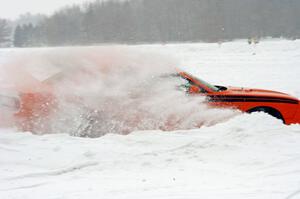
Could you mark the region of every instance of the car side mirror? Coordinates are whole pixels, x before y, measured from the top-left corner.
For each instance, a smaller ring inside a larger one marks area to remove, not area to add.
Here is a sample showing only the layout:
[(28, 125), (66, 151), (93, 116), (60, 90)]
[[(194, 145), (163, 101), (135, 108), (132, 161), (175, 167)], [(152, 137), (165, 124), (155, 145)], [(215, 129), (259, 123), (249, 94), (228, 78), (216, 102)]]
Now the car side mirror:
[(200, 88), (197, 86), (193, 85), (192, 84), (189, 88), (188, 92), (192, 94), (195, 93), (200, 93)]

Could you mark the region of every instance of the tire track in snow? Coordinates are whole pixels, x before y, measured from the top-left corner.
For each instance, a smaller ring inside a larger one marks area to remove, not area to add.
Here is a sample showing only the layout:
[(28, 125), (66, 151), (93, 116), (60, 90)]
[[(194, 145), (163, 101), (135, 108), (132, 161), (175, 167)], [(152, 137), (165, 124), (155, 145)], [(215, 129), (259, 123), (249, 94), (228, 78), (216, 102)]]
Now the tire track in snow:
[(16, 187), (5, 189), (0, 189), (0, 191), (9, 191), (14, 190), (25, 189), (29, 189), (39, 187), (47, 184), (49, 183), (37, 183), (39, 184), (34, 184), (23, 186)]
[(66, 168), (58, 170), (51, 171), (47, 172), (31, 173), (19, 176), (11, 177), (12, 178), (7, 178), (7, 180), (16, 180), (28, 178), (42, 177), (51, 176), (58, 176), (69, 173), (76, 171), (81, 170), (85, 168), (93, 166), (96, 166), (100, 163), (96, 162), (88, 162), (84, 163), (76, 165)]

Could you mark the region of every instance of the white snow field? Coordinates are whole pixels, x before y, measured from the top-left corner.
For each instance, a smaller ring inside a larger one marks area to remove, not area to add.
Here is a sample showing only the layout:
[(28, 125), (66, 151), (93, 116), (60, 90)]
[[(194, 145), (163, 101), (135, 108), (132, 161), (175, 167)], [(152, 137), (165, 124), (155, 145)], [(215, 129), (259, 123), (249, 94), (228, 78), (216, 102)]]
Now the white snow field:
[[(71, 136), (62, 130), (56, 134), (34, 135), (28, 132), (18, 132), (13, 129), (0, 129), (0, 199), (123, 199), (145, 198), (178, 199), (249, 199), (293, 199), (300, 198), (300, 125), (285, 126), (280, 121), (262, 113), (249, 114), (232, 115), (214, 125), (206, 125), (201, 128), (191, 130), (163, 131), (156, 130), (136, 131), (128, 135), (108, 134), (99, 138), (83, 138)], [(168, 57), (191, 72), (214, 84), (261, 88), (283, 91), (300, 98), (300, 41), (266, 40), (255, 46), (249, 46), (246, 41), (238, 41), (221, 44), (185, 44), (125, 46), (127, 48), (146, 53), (156, 53)], [(0, 51), (0, 64), (5, 62), (19, 52), (26, 52), (29, 56), (31, 51), (47, 51), (47, 49), (5, 49)], [(210, 112), (204, 116), (211, 118), (220, 116), (223, 110)]]

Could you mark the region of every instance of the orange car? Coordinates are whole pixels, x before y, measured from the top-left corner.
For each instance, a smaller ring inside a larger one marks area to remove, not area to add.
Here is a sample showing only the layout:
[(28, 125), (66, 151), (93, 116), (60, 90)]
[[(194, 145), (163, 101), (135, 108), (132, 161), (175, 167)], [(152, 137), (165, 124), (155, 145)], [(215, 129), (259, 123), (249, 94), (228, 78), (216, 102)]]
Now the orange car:
[[(194, 94), (205, 95), (207, 98), (207, 103), (214, 107), (231, 108), (235, 108), (247, 113), (258, 112), (265, 112), (281, 120), (286, 124), (300, 123), (300, 107), (298, 99), (287, 94), (273, 91), (258, 89), (252, 89), (240, 88), (217, 86), (211, 85), (185, 72), (178, 72), (179, 76), (187, 81), (186, 88), (190, 94)], [(36, 91), (19, 92), (15, 97), (11, 97), (0, 95), (0, 105), (1, 109), (0, 118), (0, 126), (11, 125), (15, 125), (23, 131), (41, 131), (46, 128), (47, 121), (52, 112), (55, 112), (57, 105), (55, 97), (52, 94), (51, 83), (47, 82), (42, 82), (37, 86), (41, 87)], [(5, 124), (8, 117), (3, 110), (8, 109), (13, 113), (12, 118), (12, 124)], [(73, 101), (75, 98), (71, 98)]]
[(286, 124), (293, 124), (300, 123), (300, 101), (296, 98), (284, 93), (274, 91), (258, 89), (242, 88), (231, 87), (215, 86), (208, 83), (185, 72), (179, 72), (179, 75), (183, 78), (189, 82), (187, 88), (189, 93), (194, 94), (199, 94), (207, 96), (207, 100), (208, 104), (215, 107), (236, 108), (244, 112), (250, 113), (255, 112), (264, 112), (269, 114), (277, 118), (282, 120)]

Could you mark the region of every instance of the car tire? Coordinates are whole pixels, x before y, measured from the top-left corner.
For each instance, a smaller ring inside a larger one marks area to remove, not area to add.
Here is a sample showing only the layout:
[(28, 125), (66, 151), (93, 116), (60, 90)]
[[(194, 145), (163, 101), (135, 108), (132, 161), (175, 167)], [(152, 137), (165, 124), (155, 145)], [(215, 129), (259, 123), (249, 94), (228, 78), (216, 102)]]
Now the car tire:
[(281, 113), (277, 110), (273, 108), (269, 107), (257, 107), (253, 108), (247, 111), (247, 113), (259, 112), (263, 112), (268, 114), (274, 117), (283, 121), (284, 124), (285, 122), (285, 121)]

